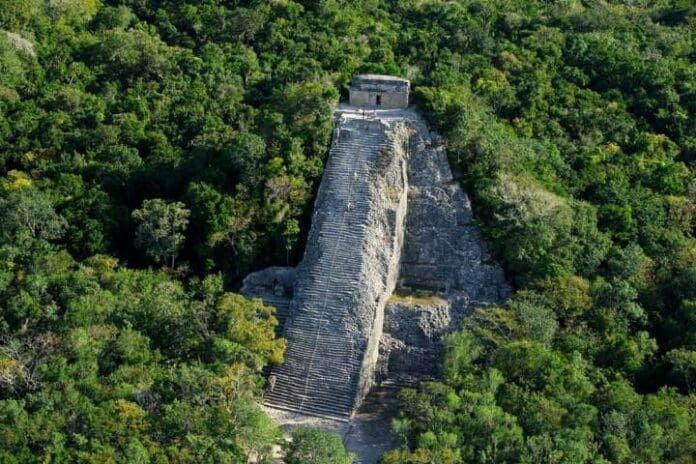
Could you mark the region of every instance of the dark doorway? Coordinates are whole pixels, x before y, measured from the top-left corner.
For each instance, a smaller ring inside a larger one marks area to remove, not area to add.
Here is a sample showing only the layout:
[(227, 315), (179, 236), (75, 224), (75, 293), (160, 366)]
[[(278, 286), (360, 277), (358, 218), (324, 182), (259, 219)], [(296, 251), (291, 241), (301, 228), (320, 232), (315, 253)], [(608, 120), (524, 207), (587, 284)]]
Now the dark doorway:
[(376, 95), (376, 106), (380, 106), (381, 104), (381, 95)]

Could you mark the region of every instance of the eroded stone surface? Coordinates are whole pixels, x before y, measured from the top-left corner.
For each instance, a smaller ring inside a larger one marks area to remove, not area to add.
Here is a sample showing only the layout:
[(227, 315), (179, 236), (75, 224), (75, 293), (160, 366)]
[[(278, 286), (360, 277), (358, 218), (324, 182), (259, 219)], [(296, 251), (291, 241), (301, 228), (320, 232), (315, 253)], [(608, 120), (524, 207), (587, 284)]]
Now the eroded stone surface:
[(296, 280), (296, 269), (293, 267), (286, 267), (274, 266), (249, 274), (244, 280), (240, 292), (244, 295), (251, 298), (261, 298), (265, 304), (276, 307), (276, 316), (279, 322), (278, 328), (278, 332), (282, 333), (285, 322), (287, 318), (289, 309), (294, 293), (294, 288)]
[(380, 348), (380, 359), (378, 365), (377, 382), (389, 381), (398, 385), (411, 385), (419, 380), (434, 378), (438, 373), (439, 357), (440, 353), (439, 342), (441, 336), (449, 330), (451, 323), (451, 311), (450, 302), (444, 299), (400, 296), (396, 299), (391, 299), (385, 310), (385, 321)]
[(409, 179), (408, 208), (397, 295), (387, 307), (383, 338), (381, 342), (379, 367), (382, 381), (410, 385), (421, 379), (438, 376), (442, 335), (460, 327), (462, 319), (474, 309), (501, 303), (508, 297), (510, 290), (500, 266), (494, 262), (474, 222), (469, 198), (453, 177), (444, 149), (420, 118), (415, 117), (412, 121), (414, 128), (409, 147), (408, 175)]

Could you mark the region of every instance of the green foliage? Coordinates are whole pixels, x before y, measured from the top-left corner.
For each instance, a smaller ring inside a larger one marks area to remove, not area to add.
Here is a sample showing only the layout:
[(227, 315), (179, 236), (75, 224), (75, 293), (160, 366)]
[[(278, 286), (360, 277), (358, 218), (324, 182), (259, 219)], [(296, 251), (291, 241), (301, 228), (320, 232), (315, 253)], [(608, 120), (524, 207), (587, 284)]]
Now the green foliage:
[(187, 227), (190, 211), (186, 209), (184, 203), (167, 203), (160, 199), (144, 200), (142, 209), (133, 210), (132, 217), (139, 223), (136, 232), (135, 245), (145, 249), (146, 253), (159, 262), (169, 263), (172, 268), (179, 250), (183, 244), (185, 237), (183, 233)]
[(284, 461), (288, 464), (351, 464), (354, 460), (354, 456), (346, 452), (339, 434), (306, 427), (301, 427), (294, 431), (292, 435), (292, 441), (286, 445), (286, 454)]
[(51, 201), (46, 194), (30, 186), (9, 192), (6, 198), (0, 200), (0, 214), (3, 218), (2, 227), (3, 240), (7, 243), (13, 243), (18, 244), (27, 239), (34, 239), (53, 240), (59, 238), (64, 231), (66, 224), (64, 219), (56, 213)]
[[(292, 264), (297, 260), (332, 129), (332, 110), (354, 72), (391, 72), (413, 79), (413, 99), (444, 139), (452, 162), (470, 194), (478, 223), (515, 287), (515, 296), (502, 306), (475, 311), (445, 342), (443, 379), (403, 393), (403, 414), (393, 423), (405, 447), (386, 454), (383, 463), (536, 462), (681, 462), (693, 462), (696, 406), (693, 395), (696, 336), (696, 153), (695, 8), (689, 1), (619, 2), (513, 0), (260, 2), (170, 1), (64, 1), (2, 0), (0, 12), (0, 462), (246, 462), (251, 454), (267, 461), (279, 433), (257, 406), (263, 365), (279, 361), (285, 344), (274, 337), (276, 322), (269, 308), (227, 292), (249, 271), (270, 264)], [(333, 437), (304, 431), (297, 452), (330, 452), (329, 462), (346, 457)], [(176, 276), (150, 270), (142, 251), (156, 263), (170, 267), (183, 261)]]
[[(516, 287), (516, 295), (502, 307), (480, 309), (464, 321), (462, 331), (446, 336), (442, 381), (402, 394), (402, 414), (393, 427), (407, 447), (386, 454), (383, 462), (692, 462), (694, 426), (693, 313), (695, 242), (690, 210), (694, 205), (694, 134), (693, 76), (694, 10), (676, 2), (628, 4), (623, 3), (490, 1), (441, 4), (408, 4), (391, 10), (398, 15), (409, 12), (398, 39), (402, 62), (420, 66), (413, 97), (445, 138), (451, 161), (460, 168), (484, 232)], [(506, 424), (510, 434), (502, 449), (494, 426), (473, 437), (467, 433), (485, 425)], [(485, 419), (470, 411), (486, 397), (490, 409)], [(489, 385), (494, 371), (500, 377), (492, 390)], [(429, 47), (419, 37), (427, 30)]]
[[(281, 361), (285, 342), (274, 337), (274, 309), (223, 291), (220, 277), (212, 277), (186, 288), (163, 273), (121, 269), (112, 258), (94, 257), (80, 265), (51, 250), (43, 267), (30, 269), (20, 266), (11, 285), (0, 296), (11, 305), (2, 314), (3, 337), (0, 341), (0, 457), (6, 461), (61, 460), (65, 462), (244, 462), (252, 453), (268, 460), (281, 433), (257, 406), (262, 380), (260, 373), (264, 364)], [(35, 295), (45, 304), (41, 312), (21, 313), (15, 302), (20, 295), (23, 304)], [(44, 281), (44, 286), (38, 294), (31, 282)]]

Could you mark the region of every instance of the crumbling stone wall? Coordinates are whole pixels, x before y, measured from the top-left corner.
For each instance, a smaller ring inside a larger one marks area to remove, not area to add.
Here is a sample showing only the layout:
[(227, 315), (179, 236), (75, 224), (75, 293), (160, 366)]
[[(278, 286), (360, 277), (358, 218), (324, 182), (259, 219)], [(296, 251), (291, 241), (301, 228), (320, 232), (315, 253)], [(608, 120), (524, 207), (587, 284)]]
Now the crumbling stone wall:
[(510, 288), (505, 279), (502, 269), (492, 258), (474, 222), (469, 198), (454, 178), (443, 147), (436, 134), (430, 132), (422, 119), (415, 115), (411, 122), (414, 128), (410, 143), (408, 167), (409, 186), (407, 215), (399, 278), (396, 293), (386, 308), (386, 319), (378, 369), (379, 381), (409, 386), (419, 380), (438, 376), (442, 349), (441, 339), (444, 334), (461, 327), (462, 320), (475, 308), (501, 303), (510, 295)]

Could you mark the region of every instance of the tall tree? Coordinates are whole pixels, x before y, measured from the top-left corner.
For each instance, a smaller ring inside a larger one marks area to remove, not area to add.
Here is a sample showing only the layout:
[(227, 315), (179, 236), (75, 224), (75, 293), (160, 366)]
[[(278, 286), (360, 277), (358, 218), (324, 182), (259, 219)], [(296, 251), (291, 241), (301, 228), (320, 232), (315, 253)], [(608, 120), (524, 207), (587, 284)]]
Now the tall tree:
[(286, 455), (285, 460), (286, 464), (350, 464), (354, 462), (355, 456), (346, 451), (340, 437), (337, 433), (333, 433), (307, 427), (301, 427), (292, 434), (292, 440), (286, 447)]
[(185, 239), (184, 232), (188, 224), (190, 212), (182, 202), (167, 202), (161, 199), (144, 200), (141, 209), (133, 211), (132, 216), (139, 224), (136, 230), (136, 246), (140, 247), (157, 262), (165, 263), (174, 268), (176, 258)]
[(6, 240), (18, 240), (23, 236), (39, 239), (50, 240), (60, 238), (66, 226), (66, 220), (56, 213), (48, 195), (33, 187), (24, 187), (9, 193), (6, 198), (0, 198), (0, 216), (2, 220), (0, 228)]

